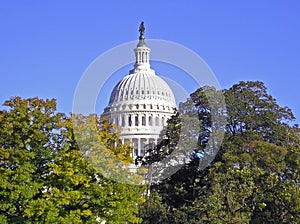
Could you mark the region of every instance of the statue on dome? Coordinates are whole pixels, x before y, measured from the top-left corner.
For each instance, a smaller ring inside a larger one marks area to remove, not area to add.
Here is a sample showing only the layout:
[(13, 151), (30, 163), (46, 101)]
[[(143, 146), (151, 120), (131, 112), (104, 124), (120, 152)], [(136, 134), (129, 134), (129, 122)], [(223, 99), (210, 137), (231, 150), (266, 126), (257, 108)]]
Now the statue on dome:
[(139, 37), (140, 41), (142, 39), (144, 39), (144, 33), (145, 29), (144, 22), (142, 21), (139, 27), (140, 36)]

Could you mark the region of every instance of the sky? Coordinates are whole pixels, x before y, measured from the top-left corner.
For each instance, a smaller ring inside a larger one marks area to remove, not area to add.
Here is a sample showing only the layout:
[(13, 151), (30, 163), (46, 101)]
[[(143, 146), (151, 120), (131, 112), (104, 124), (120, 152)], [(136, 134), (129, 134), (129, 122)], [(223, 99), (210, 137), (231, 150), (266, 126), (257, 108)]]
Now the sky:
[[(278, 1), (267, 0), (263, 1), (254, 0), (236, 1), (231, 0), (193, 1), (165, 1), (161, 0), (143, 1), (67, 1), (35, 1), (31, 0), (23, 1), (0, 1), (0, 101), (1, 105), (12, 96), (50, 98), (56, 98), (59, 112), (71, 113), (74, 94), (79, 81), (88, 67), (96, 58), (118, 45), (132, 41), (138, 41), (138, 27), (141, 21), (145, 22), (146, 29), (145, 34), (146, 38), (172, 41), (181, 44), (197, 53), (209, 66), (216, 76), (222, 88), (229, 88), (240, 81), (254, 81), (258, 80), (264, 82), (269, 92), (281, 106), (287, 106), (291, 108), (297, 118), (296, 123), (300, 122), (299, 86), (300, 82), (300, 2), (296, 0)], [(131, 69), (132, 65), (128, 65), (112, 75), (103, 94), (97, 99), (99, 114), (108, 101), (110, 89)], [(180, 83), (182, 72), (178, 69), (154, 62), (152, 66), (159, 75), (171, 78)], [(195, 90), (190, 83), (191, 88), (185, 87), (187, 92)]]

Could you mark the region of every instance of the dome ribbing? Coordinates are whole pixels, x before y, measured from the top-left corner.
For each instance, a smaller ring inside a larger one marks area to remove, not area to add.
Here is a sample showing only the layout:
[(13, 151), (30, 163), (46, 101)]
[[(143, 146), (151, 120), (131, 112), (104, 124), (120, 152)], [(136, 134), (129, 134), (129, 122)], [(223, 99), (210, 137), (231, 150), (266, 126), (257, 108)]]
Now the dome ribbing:
[(103, 115), (107, 116), (111, 122), (122, 127), (121, 136), (123, 144), (128, 141), (133, 145), (134, 149), (132, 156), (133, 157), (144, 155), (145, 151), (145, 146), (148, 144), (156, 144), (160, 133), (167, 121), (174, 113), (176, 106), (174, 95), (168, 84), (161, 78), (155, 74), (155, 71), (150, 68), (150, 49), (146, 44), (144, 37), (144, 24), (141, 22), (139, 42), (134, 50), (136, 58), (134, 68), (120, 81), (116, 85), (113, 89), (110, 97), (109, 104), (104, 110)]

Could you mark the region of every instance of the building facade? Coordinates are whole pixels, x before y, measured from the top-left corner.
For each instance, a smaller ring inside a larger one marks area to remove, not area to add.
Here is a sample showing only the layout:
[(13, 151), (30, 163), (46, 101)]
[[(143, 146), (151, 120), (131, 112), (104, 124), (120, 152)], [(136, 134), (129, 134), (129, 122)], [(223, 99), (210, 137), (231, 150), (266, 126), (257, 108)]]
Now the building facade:
[(127, 141), (132, 143), (134, 149), (132, 153), (132, 157), (143, 156), (145, 153), (145, 146), (149, 144), (156, 144), (160, 133), (168, 118), (173, 115), (176, 108), (176, 104), (174, 95), (170, 87), (163, 79), (156, 75), (155, 71), (150, 66), (150, 49), (146, 44), (144, 36), (144, 25), (142, 21), (139, 31), (140, 33), (138, 45), (134, 50), (136, 59), (133, 69), (113, 88), (108, 105), (104, 110), (103, 115), (108, 117), (111, 122), (122, 127), (121, 135), (121, 139), (124, 144)]

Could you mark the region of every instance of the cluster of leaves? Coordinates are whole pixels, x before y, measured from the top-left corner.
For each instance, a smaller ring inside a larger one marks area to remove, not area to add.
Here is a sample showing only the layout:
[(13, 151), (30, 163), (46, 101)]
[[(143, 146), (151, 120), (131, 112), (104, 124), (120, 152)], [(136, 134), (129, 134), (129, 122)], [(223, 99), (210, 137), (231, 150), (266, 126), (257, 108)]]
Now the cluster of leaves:
[[(75, 139), (74, 120), (64, 114), (56, 112), (56, 100), (42, 100), (37, 98), (25, 99), (15, 97), (3, 103), (8, 109), (0, 111), (0, 223), (98, 223), (104, 220), (110, 223), (138, 223), (142, 221), (137, 215), (138, 210), (137, 206), (143, 201), (142, 196), (144, 188), (139, 186), (123, 184), (106, 177), (92, 166), (84, 157)], [(100, 140), (99, 145), (91, 145), (95, 148), (100, 147), (108, 149), (110, 153), (126, 163), (132, 162), (129, 153), (131, 149), (127, 146), (121, 145), (117, 129), (105, 119), (92, 115), (86, 117), (77, 115), (82, 121), (82, 130), (84, 130), (84, 121), (94, 121), (96, 134)], [(89, 132), (82, 132), (77, 138), (87, 138), (91, 137)], [(88, 144), (89, 140), (84, 142)]]
[[(184, 116), (198, 117), (201, 121), (196, 129), (199, 135), (197, 149), (190, 148), (191, 154), (191, 161), (183, 167), (176, 173), (163, 181), (151, 186), (151, 193), (145, 204), (140, 207), (140, 214), (143, 219), (143, 223), (300, 223), (300, 217), (300, 130), (297, 125), (292, 126), (288, 123), (294, 121), (294, 116), (289, 108), (279, 106), (274, 98), (268, 94), (266, 88), (262, 82), (240, 82), (229, 89), (222, 91), (227, 105), (227, 110), (215, 108), (219, 99), (218, 97), (208, 100), (207, 93), (217, 90), (208, 87), (199, 89), (193, 93), (186, 103), (180, 105), (179, 109)], [(219, 149), (213, 160), (208, 159), (209, 163), (204, 163), (210, 154), (205, 152), (209, 150), (209, 142), (213, 137), (213, 130), (224, 129), (225, 134), (222, 144), (219, 145)], [(170, 147), (174, 150), (174, 140), (167, 140), (163, 146), (157, 146), (156, 150)], [(168, 128), (173, 130), (180, 125), (178, 118), (170, 120)], [(213, 117), (226, 117), (227, 123), (225, 127), (222, 122), (214, 121)], [(160, 214), (158, 220), (156, 214)], [(172, 145), (168, 145), (170, 141)]]

